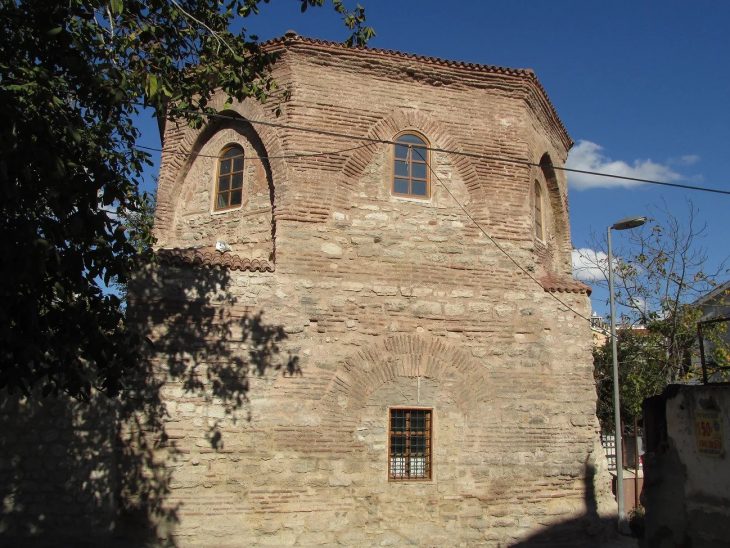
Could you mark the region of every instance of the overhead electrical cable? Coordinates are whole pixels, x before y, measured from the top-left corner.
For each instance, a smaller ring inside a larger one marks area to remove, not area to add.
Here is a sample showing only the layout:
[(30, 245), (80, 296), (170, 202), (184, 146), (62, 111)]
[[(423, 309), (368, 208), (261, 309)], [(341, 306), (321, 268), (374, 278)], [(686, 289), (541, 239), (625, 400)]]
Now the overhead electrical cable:
[[(297, 158), (322, 157), (331, 156), (360, 149), (369, 145), (363, 144), (357, 146), (331, 151), (311, 153), (295, 153), (280, 155), (254, 156), (244, 156), (243, 160), (286, 159)], [(141, 145), (135, 145), (135, 148), (168, 154), (174, 154), (188, 156), (189, 153), (182, 151), (178, 151), (167, 149), (163, 149)], [(194, 156), (198, 157), (220, 159), (220, 155), (210, 155), (195, 153)]]
[[(353, 135), (334, 131), (233, 116), (211, 112), (185, 109), (180, 112), (237, 122), (244, 121), (254, 124), (327, 136), (366, 142), (365, 144), (335, 151), (316, 153), (298, 153), (276, 156), (256, 156), (247, 159), (298, 158), (334, 155), (363, 148), (370, 143), (397, 145), (397, 141), (372, 137)], [(653, 180), (557, 166), (550, 164), (551, 169), (563, 171), (663, 186), (730, 195), (730, 191), (707, 187)], [(430, 163), (426, 163), (430, 171), (436, 178), (439, 183), (476, 227), (522, 272), (542, 288), (542, 284), (494, 239), (484, 229), (460, 202), (431, 167)], [(521, 159), (502, 157), (426, 146), (421, 148), (430, 151), (457, 155), (497, 162), (501, 162), (534, 167), (543, 167), (543, 164)], [(577, 311), (552, 292), (546, 291), (550, 296), (567, 309), (590, 323), (592, 319)], [(172, 151), (138, 145), (137, 148), (159, 152), (188, 155), (183, 151)], [(218, 158), (218, 156), (196, 154), (200, 157)], [(420, 151), (416, 150), (424, 161)]]
[[(502, 253), (521, 271), (544, 290), (542, 284), (503, 247), (491, 236), (485, 230), (477, 220), (473, 217), (462, 203), (456, 197), (442, 180), (423, 155), (419, 149), (429, 147), (412, 147), (409, 145), (420, 157), (426, 164), (433, 177), (435, 177), (440, 185), (449, 195), (469, 219), (492, 244)], [(591, 318), (584, 315), (573, 308), (552, 292), (547, 291), (548, 295), (554, 298), (559, 303), (579, 317), (590, 322)]]
[[(395, 145), (397, 141), (365, 136), (353, 135), (334, 131), (247, 118), (237, 117), (229, 115), (191, 109), (182, 109), (181, 112), (188, 114), (201, 115), (211, 118), (221, 119), (231, 121), (245, 121), (252, 124), (292, 130), (339, 138), (362, 141), (373, 143)], [(708, 187), (633, 177), (594, 171), (557, 166), (549, 164), (552, 169), (567, 172), (609, 178), (682, 189), (707, 192), (730, 196), (730, 190)], [(502, 157), (476, 153), (432, 147), (425, 147), (427, 150), (496, 162), (508, 163), (533, 167), (543, 167), (543, 164), (517, 158)]]
[[(482, 234), (524, 274), (543, 289), (542, 284), (487, 232), (456, 197), (444, 183), (428, 162), (424, 158), (419, 149), (434, 151), (497, 161), (516, 163), (537, 167), (542, 165), (522, 160), (499, 158), (480, 154), (457, 151), (427, 146), (413, 148), (426, 164), (429, 170), (441, 186)], [(394, 141), (387, 139), (379, 139), (371, 137), (363, 137), (328, 131), (250, 119), (243, 119), (250, 123), (303, 131), (336, 137), (383, 144), (399, 144)], [(297, 158), (334, 155), (359, 149), (369, 145), (365, 144), (329, 152), (311, 153), (299, 153), (276, 156), (259, 156), (247, 157), (251, 159)], [(552, 292), (546, 291), (550, 296), (563, 306), (581, 319), (591, 322), (591, 318), (580, 313)], [(203, 113), (196, 111), (183, 111), (188, 113), (203, 114), (210, 117), (241, 122), (241, 118), (214, 113)], [(137, 148), (159, 152), (175, 154), (189, 154), (183, 151), (179, 152), (138, 145)], [(567, 171), (574, 171), (588, 174), (622, 178), (618, 176), (563, 168)], [(655, 183), (688, 188), (684, 185), (676, 185), (672, 183), (657, 182)], [(198, 154), (199, 157), (218, 158), (218, 156)], [(645, 182), (653, 182), (648, 180), (641, 180)]]
[[(521, 271), (542, 288), (542, 284), (526, 269), (515, 259), (493, 238), (484, 229), (460, 202), (445, 184), (431, 166), (425, 159), (418, 148), (428, 149), (428, 147), (414, 147), (415, 152), (423, 159), (431, 173), (437, 179), (439, 184), (446, 191), (465, 214), (474, 224), (492, 243), (497, 249), (501, 252)], [(341, 150), (319, 153), (309, 153), (293, 154), (278, 156), (261, 156), (245, 157), (245, 159), (259, 159), (290, 158), (334, 155), (369, 146), (366, 144)], [(548, 291), (547, 293), (562, 305), (581, 318), (590, 322), (592, 320), (574, 309), (553, 293)], [(160, 152), (184, 154), (187, 155), (187, 153), (154, 148), (141, 145), (137, 145), (137, 148)], [(220, 156), (198, 154), (195, 156), (218, 159)]]

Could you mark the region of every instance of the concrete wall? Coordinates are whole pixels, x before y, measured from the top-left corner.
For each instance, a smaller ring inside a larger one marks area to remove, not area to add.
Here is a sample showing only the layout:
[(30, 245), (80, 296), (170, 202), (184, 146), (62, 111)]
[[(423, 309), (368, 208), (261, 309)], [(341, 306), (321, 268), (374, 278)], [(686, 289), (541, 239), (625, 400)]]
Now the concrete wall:
[(728, 463), (728, 452), (730, 441), (730, 385), (685, 386), (674, 385), (667, 388), (663, 394), (647, 400), (644, 405), (644, 414), (647, 443), (644, 465), (645, 480), (642, 501), (646, 509), (646, 538), (649, 546), (666, 547), (684, 546), (701, 547), (714, 547), (727, 546), (730, 535), (730, 467)]

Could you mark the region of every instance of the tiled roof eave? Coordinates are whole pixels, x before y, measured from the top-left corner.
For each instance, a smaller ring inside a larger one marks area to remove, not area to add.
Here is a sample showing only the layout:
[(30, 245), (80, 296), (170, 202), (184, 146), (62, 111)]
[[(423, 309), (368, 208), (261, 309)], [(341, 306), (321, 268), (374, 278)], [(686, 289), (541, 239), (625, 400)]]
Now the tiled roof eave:
[(252, 259), (240, 256), (229, 252), (221, 253), (212, 248), (164, 248), (155, 251), (160, 262), (173, 265), (197, 266), (213, 268), (217, 267), (232, 270), (256, 272), (274, 272), (275, 268), (274, 264), (268, 260), (256, 258)]
[(556, 293), (567, 293), (591, 295), (592, 291), (591, 287), (579, 281), (569, 278), (557, 278), (549, 275), (538, 279), (545, 292)]
[(414, 60), (447, 67), (461, 68), (469, 70), (518, 76), (534, 77), (534, 70), (527, 68), (513, 68), (494, 65), (489, 65), (444, 59), (438, 57), (426, 56), (387, 49), (366, 47), (350, 47), (342, 43), (293, 35), (286, 35), (268, 41), (261, 46), (265, 48), (276, 49), (277, 46), (287, 46), (299, 43), (307, 45), (320, 46), (327, 49), (334, 49), (347, 51), (360, 52), (402, 59)]

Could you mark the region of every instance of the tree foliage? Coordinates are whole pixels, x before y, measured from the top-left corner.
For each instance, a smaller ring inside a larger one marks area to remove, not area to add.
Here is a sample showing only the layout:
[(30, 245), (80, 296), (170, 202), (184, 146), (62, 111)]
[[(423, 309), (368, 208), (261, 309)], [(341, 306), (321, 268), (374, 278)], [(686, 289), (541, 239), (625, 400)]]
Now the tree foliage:
[[(268, 69), (274, 59), (245, 28), (231, 33), (232, 21), (254, 15), (267, 0), (0, 0), (0, 272), (3, 282), (0, 292), (0, 388), (29, 393), (33, 387), (42, 387), (44, 393), (63, 391), (83, 399), (95, 388), (111, 395), (120, 392), (139, 357), (139, 338), (125, 321), (120, 298), (107, 288), (114, 279), (123, 284), (139, 259), (138, 247), (123, 223), (123, 216), (144, 211), (145, 203), (139, 192), (142, 171), (150, 158), (134, 146), (140, 134), (133, 122), (143, 107), (151, 107), (159, 118), (182, 119), (198, 124), (212, 94), (220, 87), (231, 99), (266, 98), (277, 89)], [(362, 45), (373, 33), (364, 24), (364, 9), (346, 10), (341, 0), (331, 2), (350, 30), (349, 45)], [(301, 8), (323, 5), (324, 0), (300, 0)]]
[(715, 267), (709, 263), (707, 251), (701, 241), (708, 227), (697, 221), (697, 210), (688, 202), (685, 215), (680, 217), (665, 208), (657, 212), (658, 220), (652, 220), (646, 228), (627, 232), (628, 247), (616, 265), (617, 279), (616, 300), (623, 307), (625, 319), (631, 323), (640, 323), (653, 333), (660, 335), (665, 355), (665, 371), (668, 382), (683, 381), (698, 375), (691, 362), (697, 347), (697, 324), (703, 312), (693, 304), (698, 298), (712, 290), (728, 272), (724, 261)]
[[(156, 195), (142, 192), (139, 197), (139, 203), (134, 210), (119, 211), (119, 217), (129, 242), (134, 248), (137, 255), (137, 263), (143, 263), (153, 261), (155, 257), (152, 253), (155, 240), (153, 233), (154, 219), (156, 207)], [(128, 304), (128, 284), (126, 279), (113, 279), (112, 286), (119, 296), (123, 307)]]
[[(728, 273), (725, 262), (712, 266), (701, 243), (707, 227), (698, 222), (696, 208), (688, 202), (685, 214), (679, 216), (665, 207), (652, 212), (654, 217), (643, 227), (623, 232), (614, 239), (624, 243), (614, 253), (615, 297), (619, 313), (617, 334), (620, 387), (622, 414), (627, 424), (640, 415), (642, 402), (645, 398), (658, 393), (669, 383), (695, 381), (701, 377), (698, 361), (697, 322), (702, 318), (703, 310), (694, 304), (697, 299), (712, 290)], [(613, 429), (613, 393), (611, 343), (609, 338), (604, 345), (594, 350), (594, 374), (599, 395), (598, 411), (599, 419), (609, 430)], [(728, 346), (721, 338), (722, 326), (718, 325), (706, 329), (706, 337), (714, 343), (713, 351), (720, 357)], [(597, 283), (608, 287), (606, 253), (597, 253), (594, 258), (582, 257), (593, 262), (593, 266), (604, 275)], [(600, 242), (594, 241), (596, 249), (606, 248)]]
[[(642, 403), (645, 398), (661, 392), (667, 383), (665, 368), (665, 357), (662, 338), (660, 334), (644, 329), (627, 329), (620, 330), (618, 337), (619, 382), (620, 390), (621, 414), (624, 424), (630, 425), (641, 416)], [(613, 380), (612, 350), (609, 338), (605, 344), (594, 348), (594, 376), (598, 394), (597, 415), (603, 431), (614, 431)]]

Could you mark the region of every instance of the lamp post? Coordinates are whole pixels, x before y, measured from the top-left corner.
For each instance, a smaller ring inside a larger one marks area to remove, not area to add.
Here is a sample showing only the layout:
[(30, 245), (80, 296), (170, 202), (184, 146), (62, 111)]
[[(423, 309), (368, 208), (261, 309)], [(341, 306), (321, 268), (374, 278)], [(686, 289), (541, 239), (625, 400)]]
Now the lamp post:
[(625, 230), (638, 227), (646, 223), (647, 217), (631, 217), (620, 220), (607, 229), (608, 259), (610, 308), (613, 373), (614, 403), (615, 436), (616, 458), (616, 492), (618, 507), (618, 530), (623, 532), (625, 521), (623, 478), (623, 466), (621, 421), (618, 366), (614, 295), (611, 235), (611, 230)]

